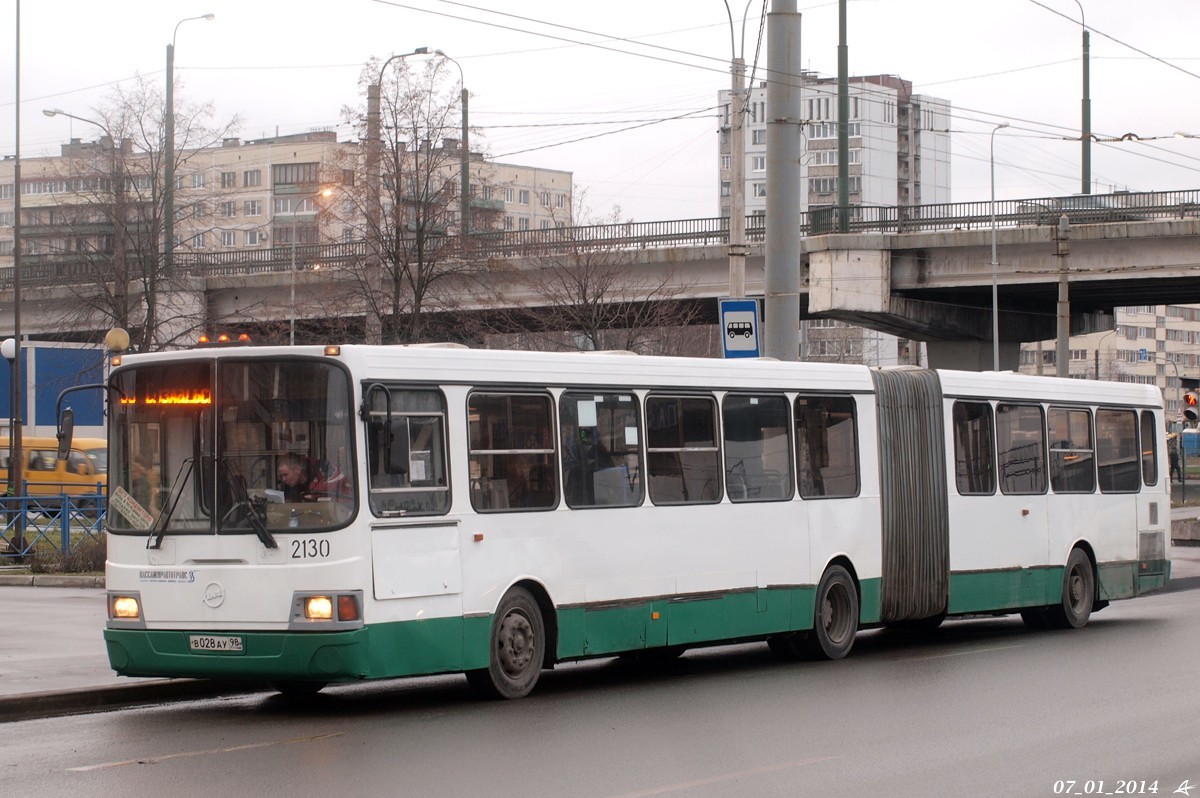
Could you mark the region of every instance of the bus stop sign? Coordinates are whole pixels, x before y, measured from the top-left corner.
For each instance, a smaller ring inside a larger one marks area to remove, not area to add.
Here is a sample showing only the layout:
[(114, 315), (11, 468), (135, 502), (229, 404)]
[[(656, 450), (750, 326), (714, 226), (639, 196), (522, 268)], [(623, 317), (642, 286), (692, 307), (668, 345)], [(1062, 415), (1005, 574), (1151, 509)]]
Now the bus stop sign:
[(758, 299), (722, 298), (719, 302), (720, 324), (722, 332), (724, 358), (760, 357)]

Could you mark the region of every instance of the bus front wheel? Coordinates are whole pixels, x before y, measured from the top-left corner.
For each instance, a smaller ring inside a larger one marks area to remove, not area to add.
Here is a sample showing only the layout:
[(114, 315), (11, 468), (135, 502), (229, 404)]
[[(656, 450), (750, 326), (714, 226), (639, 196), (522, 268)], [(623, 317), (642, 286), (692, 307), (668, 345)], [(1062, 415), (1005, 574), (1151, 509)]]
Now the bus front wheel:
[(466, 676), (471, 687), (484, 698), (515, 699), (528, 695), (537, 683), (544, 660), (546, 642), (545, 627), (539, 606), (531, 594), (523, 588), (513, 588), (502, 599), (494, 616), (490, 639), (489, 663), (487, 668), (467, 672)]
[(809, 656), (818, 659), (836, 660), (845, 657), (851, 649), (858, 628), (859, 606), (857, 591), (853, 580), (846, 569), (839, 565), (833, 565), (826, 570), (817, 588), (814, 617), (814, 626), (806, 641)]

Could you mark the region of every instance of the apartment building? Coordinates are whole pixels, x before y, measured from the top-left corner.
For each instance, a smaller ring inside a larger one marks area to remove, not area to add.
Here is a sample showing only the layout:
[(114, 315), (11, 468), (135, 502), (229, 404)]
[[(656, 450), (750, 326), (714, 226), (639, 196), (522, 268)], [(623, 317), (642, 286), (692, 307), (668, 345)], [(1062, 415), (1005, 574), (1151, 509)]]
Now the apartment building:
[[(1200, 305), (1123, 306), (1114, 310), (1115, 329), (1104, 332), (1072, 337), (1069, 344), (1068, 375), (1072, 378), (1105, 380), (1158, 386), (1163, 393), (1169, 429), (1177, 429), (1181, 418), (1183, 388), (1179, 379), (1200, 378)], [(1056, 343), (1051, 340), (1022, 344), (1020, 369), (1022, 373), (1054, 375), (1057, 371)]]
[[(898, 206), (950, 202), (950, 104), (945, 100), (913, 93), (911, 82), (891, 75), (849, 77), (849, 201), (852, 206)], [(801, 103), (803, 118), (801, 177), (808, 189), (801, 192), (802, 211), (812, 212), (836, 206), (838, 199), (838, 138), (837, 80), (807, 73), (802, 76)], [(806, 360), (861, 362), (875, 366), (924, 363), (921, 343), (827, 320), (802, 322), (801, 357)], [(744, 187), (746, 214), (752, 217), (765, 217), (768, 198), (766, 139), (770, 111), (767, 107), (767, 87), (764, 81), (748, 91), (744, 124), (745, 138)], [(730, 91), (718, 93), (722, 116), (718, 138), (718, 156), (720, 160), (719, 203), (721, 216), (729, 214), (732, 185)]]
[[(220, 145), (183, 153), (175, 175), (175, 241), (177, 253), (231, 253), (292, 244), (313, 244), (362, 239), (365, 229), (364, 146), (359, 142), (338, 142), (335, 133), (322, 131), (253, 140), (225, 139)], [(90, 142), (72, 138), (58, 156), (23, 159), (21, 185), (23, 265), (32, 270), (51, 260), (100, 258), (132, 255), (131, 248), (157, 252), (157, 235), (161, 235), (161, 168), (156, 154), (133, 153), (127, 143), (119, 146), (106, 137)], [(571, 224), (573, 173), (490, 161), (472, 152), (468, 168), (471, 193), (472, 230), (534, 230)], [(402, 154), (403, 159), (435, 158), (446, 199), (441, 229), (452, 236), (459, 232), (461, 144), (448, 138), (434, 147)], [(14, 211), (13, 159), (0, 161), (0, 270), (12, 264)]]

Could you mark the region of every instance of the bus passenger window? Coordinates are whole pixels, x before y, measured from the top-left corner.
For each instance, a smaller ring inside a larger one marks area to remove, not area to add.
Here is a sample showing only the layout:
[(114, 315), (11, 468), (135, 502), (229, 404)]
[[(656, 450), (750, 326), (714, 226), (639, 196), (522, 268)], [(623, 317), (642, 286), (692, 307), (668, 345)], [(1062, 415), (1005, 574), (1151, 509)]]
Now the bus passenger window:
[(1042, 408), (1038, 405), (1018, 405), (1001, 403), (996, 406), (996, 417), (999, 485), (1002, 493), (1007, 495), (1042, 494), (1046, 492), (1047, 485), (1044, 421)]
[(716, 402), (710, 397), (655, 397), (647, 398), (646, 406), (648, 437), (649, 498), (656, 504), (717, 503), (721, 498), (719, 451), (716, 435)]
[(445, 429), (446, 406), (444, 396), (437, 390), (411, 390), (393, 388), (373, 391), (370, 396), (367, 449), (370, 486), (370, 507), (376, 515), (399, 514), (445, 514), (450, 508), (450, 495), (447, 469)]
[(788, 400), (783, 396), (751, 396), (730, 394), (724, 398), (723, 409), (725, 478), (728, 497), (734, 502), (790, 499), (793, 494), (792, 463)]
[(1141, 440), (1142, 474), (1143, 481), (1146, 486), (1156, 485), (1158, 481), (1157, 462), (1157, 443), (1155, 418), (1152, 411), (1141, 411)]
[(543, 394), (516, 394), (474, 393), (468, 398), (469, 460), (472, 505), (478, 511), (551, 509), (557, 505), (557, 482), (550, 396)]
[(1048, 414), (1048, 425), (1050, 444), (1050, 477), (1052, 490), (1057, 493), (1093, 493), (1095, 488), (1094, 452), (1091, 425), (1091, 411), (1084, 409), (1068, 409), (1051, 407)]
[(994, 463), (992, 408), (988, 402), (973, 402), (957, 401), (953, 407), (954, 457), (957, 489), (960, 495), (990, 495), (995, 493), (996, 485)]
[(632, 393), (565, 392), (559, 400), (562, 449), (562, 461), (565, 501), (573, 508), (637, 506), (642, 502), (643, 490), (640, 462), (641, 427), (637, 397)]
[(849, 497), (857, 495), (859, 488), (859, 470), (854, 399), (847, 397), (830, 397), (800, 396), (795, 400), (796, 457), (800, 496), (807, 498), (836, 497)]
[(1141, 458), (1138, 451), (1137, 428), (1137, 414), (1131, 410), (1098, 409), (1096, 413), (1096, 455), (1100, 490), (1105, 493), (1124, 492), (1136, 492), (1140, 485)]

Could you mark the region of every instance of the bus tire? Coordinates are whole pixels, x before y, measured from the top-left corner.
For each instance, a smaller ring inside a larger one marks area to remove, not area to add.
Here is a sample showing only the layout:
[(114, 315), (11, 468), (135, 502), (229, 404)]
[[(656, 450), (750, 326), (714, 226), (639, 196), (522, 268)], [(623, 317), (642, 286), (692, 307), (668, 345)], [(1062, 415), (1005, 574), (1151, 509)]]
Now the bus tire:
[(545, 623), (537, 602), (527, 590), (518, 587), (512, 589), (502, 598), (494, 617), (490, 637), (489, 663), (487, 668), (466, 672), (468, 682), (474, 691), (483, 697), (495, 699), (516, 699), (528, 695), (537, 683), (542, 667), (546, 649)]
[(1074, 548), (1068, 558), (1064, 576), (1064, 581), (1061, 602), (1048, 608), (1047, 617), (1050, 627), (1059, 629), (1081, 628), (1087, 624), (1095, 602), (1096, 581), (1095, 576), (1090, 559), (1082, 549)]
[(844, 658), (850, 651), (858, 628), (859, 610), (858, 594), (852, 578), (843, 566), (834, 565), (825, 570), (816, 591), (813, 628), (806, 641), (807, 652), (810, 657), (816, 659), (834, 660)]

